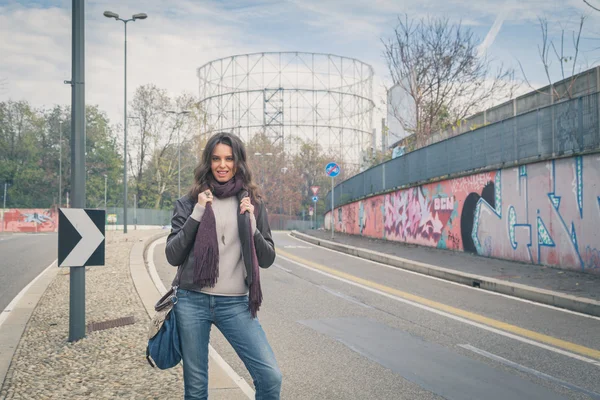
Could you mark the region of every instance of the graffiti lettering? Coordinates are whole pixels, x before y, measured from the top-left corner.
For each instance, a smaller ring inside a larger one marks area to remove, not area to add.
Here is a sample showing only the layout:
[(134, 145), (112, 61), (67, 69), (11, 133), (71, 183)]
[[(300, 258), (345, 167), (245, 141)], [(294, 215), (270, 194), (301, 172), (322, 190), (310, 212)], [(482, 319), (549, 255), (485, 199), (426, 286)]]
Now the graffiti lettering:
[(434, 210), (437, 211), (453, 211), (454, 209), (454, 197), (437, 197), (435, 198), (434, 199)]
[(470, 176), (453, 179), (449, 181), (451, 192), (456, 195), (461, 192), (467, 194), (471, 192), (477, 192), (489, 182), (494, 180), (490, 173), (484, 173), (482, 174), (470, 175)]

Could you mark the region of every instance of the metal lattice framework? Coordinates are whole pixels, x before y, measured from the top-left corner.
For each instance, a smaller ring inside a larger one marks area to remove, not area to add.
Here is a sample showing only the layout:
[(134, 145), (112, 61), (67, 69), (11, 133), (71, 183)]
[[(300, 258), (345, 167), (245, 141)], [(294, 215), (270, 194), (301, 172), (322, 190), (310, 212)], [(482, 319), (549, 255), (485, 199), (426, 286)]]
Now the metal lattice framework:
[(219, 131), (229, 131), (235, 133), (245, 141), (249, 141), (255, 134), (264, 132), (274, 143), (281, 141), (286, 152), (292, 154), (297, 150), (298, 142), (295, 138), (319, 144), (324, 151), (337, 155), (340, 163), (358, 166), (365, 150), (371, 144), (373, 107), (372, 95), (373, 67), (358, 60), (330, 54), (291, 52), (272, 52), (237, 55), (212, 61), (198, 68), (200, 105), (207, 114), (203, 131), (209, 135)]

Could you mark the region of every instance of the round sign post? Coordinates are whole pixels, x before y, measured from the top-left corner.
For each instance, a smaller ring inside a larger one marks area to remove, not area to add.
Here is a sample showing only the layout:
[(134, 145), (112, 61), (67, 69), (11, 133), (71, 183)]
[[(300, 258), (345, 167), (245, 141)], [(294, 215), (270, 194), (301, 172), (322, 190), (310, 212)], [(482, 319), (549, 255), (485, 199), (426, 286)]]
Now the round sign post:
[(317, 206), (318, 196), (314, 196), (313, 195), (312, 200), (314, 204), (314, 222), (313, 229), (317, 229), (317, 222), (318, 224), (317, 215)]
[(340, 174), (341, 170), (340, 166), (334, 162), (330, 162), (325, 168), (326, 174), (331, 177), (332, 186), (331, 193), (331, 216), (330, 220), (331, 228), (331, 238), (334, 239), (334, 178)]

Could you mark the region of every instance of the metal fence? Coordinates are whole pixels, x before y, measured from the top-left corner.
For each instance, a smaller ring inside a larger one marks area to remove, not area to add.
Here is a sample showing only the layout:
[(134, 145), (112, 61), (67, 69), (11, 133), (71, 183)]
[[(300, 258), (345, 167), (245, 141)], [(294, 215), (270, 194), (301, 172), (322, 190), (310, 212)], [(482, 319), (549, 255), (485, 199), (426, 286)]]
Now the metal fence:
[[(127, 221), (127, 225), (150, 225), (161, 226), (170, 225), (173, 212), (172, 210), (164, 210), (133, 208), (128, 208)], [(115, 224), (118, 225), (123, 225), (123, 207), (109, 207), (106, 211), (107, 225)]]
[[(338, 184), (334, 189), (334, 206), (337, 207), (376, 194), (393, 190), (397, 188), (451, 175), (472, 171), (480, 171), (494, 169), (597, 150), (600, 149), (599, 92), (548, 106), (479, 128), (414, 151), (374, 167)], [(327, 211), (331, 210), (331, 190), (327, 195)]]

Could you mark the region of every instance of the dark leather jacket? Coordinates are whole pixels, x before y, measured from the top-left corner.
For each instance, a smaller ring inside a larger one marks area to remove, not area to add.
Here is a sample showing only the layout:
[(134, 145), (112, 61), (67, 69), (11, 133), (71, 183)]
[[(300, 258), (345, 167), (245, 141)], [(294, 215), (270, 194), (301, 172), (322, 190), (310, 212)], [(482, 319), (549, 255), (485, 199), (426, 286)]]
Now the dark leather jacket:
[[(201, 288), (193, 283), (193, 275), (195, 259), (193, 249), (197, 231), (200, 223), (190, 217), (196, 202), (186, 195), (176, 202), (171, 223), (172, 229), (168, 237), (165, 251), (167, 260), (171, 265), (179, 267), (177, 275), (181, 276), (178, 286), (183, 289), (199, 291)], [(256, 202), (255, 207), (256, 224), (257, 230), (253, 237), (255, 245), (259, 266), (266, 269), (273, 264), (276, 255), (275, 248), (268, 221), (267, 209), (262, 202)], [(250, 217), (247, 213), (243, 214), (238, 213), (238, 227), (242, 248), (242, 254), (247, 275), (246, 281), (248, 288), (253, 281), (250, 240)], [(238, 195), (238, 212), (239, 210), (239, 201), (248, 194), (243, 189)], [(177, 285), (177, 276), (172, 284)]]

